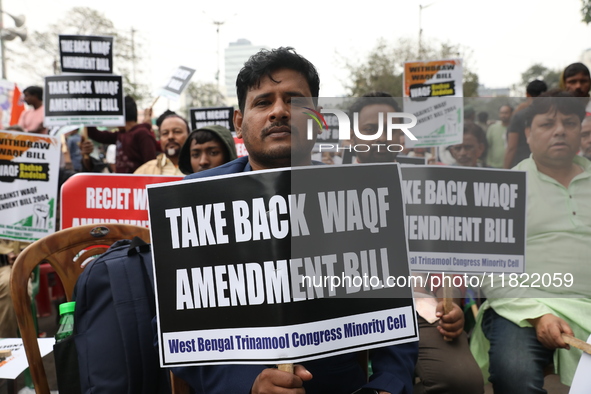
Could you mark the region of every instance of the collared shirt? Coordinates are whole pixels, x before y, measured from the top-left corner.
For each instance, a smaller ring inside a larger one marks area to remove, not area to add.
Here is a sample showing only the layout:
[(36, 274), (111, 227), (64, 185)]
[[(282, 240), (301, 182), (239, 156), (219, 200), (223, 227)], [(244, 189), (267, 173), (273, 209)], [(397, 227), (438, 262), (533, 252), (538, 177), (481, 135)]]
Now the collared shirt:
[(146, 162), (135, 171), (134, 174), (140, 174), (163, 175), (177, 175), (184, 176), (184, 174), (180, 171), (178, 167), (174, 165), (170, 159), (169, 160), (163, 152), (162, 154), (158, 155), (156, 159)]
[[(526, 267), (527, 273), (571, 273), (575, 279), (573, 286), (568, 289), (568, 293), (575, 293), (584, 297), (591, 297), (591, 270), (588, 264), (591, 254), (591, 162), (575, 155), (573, 162), (582, 168), (583, 172), (574, 177), (567, 188), (549, 176), (539, 172), (534, 161), (531, 157), (518, 164), (514, 169), (527, 171), (528, 176), (527, 191), (527, 222)], [(543, 292), (554, 293), (558, 296), (564, 293), (564, 288), (552, 286), (542, 286)]]
[(38, 128), (43, 124), (44, 118), (44, 106), (42, 105), (36, 109), (32, 108), (23, 112), (19, 118), (18, 125), (22, 127), (27, 132), (37, 132)]
[(488, 150), (486, 158), (486, 164), (491, 167), (498, 168), (503, 168), (503, 164), (507, 142), (506, 135), (507, 127), (499, 121), (491, 125), (490, 125), (486, 133), (486, 136), (488, 144)]
[[(486, 280), (484, 288), (488, 301), (481, 306), (480, 320), (485, 309), (491, 307), (501, 316), (522, 327), (532, 327), (528, 320), (550, 313), (564, 319), (573, 330), (575, 337), (586, 340), (591, 332), (591, 270), (588, 263), (591, 256), (591, 162), (578, 156), (574, 157), (573, 162), (582, 168), (583, 172), (574, 177), (567, 187), (539, 171), (531, 156), (517, 165), (514, 169), (527, 171), (527, 216), (526, 273), (530, 278), (521, 285), (508, 281), (510, 275), (505, 275), (504, 288), (497, 279), (493, 285)], [(581, 353), (577, 348), (559, 349), (555, 352), (554, 361), (564, 384), (570, 385)], [(478, 327), (472, 338), (471, 349), (485, 376), (488, 376), (488, 342)], [(558, 286), (559, 281), (572, 278), (572, 286)], [(557, 298), (567, 296), (571, 298)]]

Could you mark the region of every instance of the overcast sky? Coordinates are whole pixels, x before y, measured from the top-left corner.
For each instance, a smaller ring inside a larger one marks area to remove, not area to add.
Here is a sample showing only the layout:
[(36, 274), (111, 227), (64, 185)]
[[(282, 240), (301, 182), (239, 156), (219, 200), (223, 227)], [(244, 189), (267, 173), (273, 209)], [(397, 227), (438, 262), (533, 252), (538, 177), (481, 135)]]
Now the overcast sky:
[[(221, 64), (223, 73), (223, 51), (230, 43), (244, 37), (256, 45), (265, 45), (269, 47), (292, 46), (316, 65), (321, 76), (321, 96), (338, 96), (346, 93), (342, 83), (347, 74), (342, 65), (341, 58), (362, 59), (381, 37), (393, 42), (399, 38), (417, 38), (419, 29), (419, 4), (430, 5), (422, 11), (423, 39), (443, 41), (460, 44), (473, 50), (470, 67), (477, 72), (482, 83), (489, 87), (508, 87), (520, 81), (520, 74), (537, 61), (551, 68), (560, 68), (579, 60), (583, 51), (591, 47), (591, 27), (581, 22), (581, 0), (501, 0), (491, 1), (469, 0), (394, 0), (386, 1), (364, 0), (357, 6), (344, 6), (342, 1), (291, 2), (287, 1), (221, 1), (216, 4), (203, 5), (201, 1), (173, 0), (159, 1), (97, 0), (3, 0), (2, 7), (9, 13), (26, 15), (28, 30), (45, 30), (48, 24), (60, 20), (73, 6), (87, 6), (99, 10), (119, 28), (129, 30), (133, 27), (145, 45), (140, 61), (148, 83), (155, 88), (163, 84), (179, 64), (198, 69), (192, 80), (214, 82), (217, 66), (217, 34), (213, 21), (223, 21), (219, 35)], [(29, 84), (30, 79), (9, 68), (9, 78), (20, 84)], [(5, 27), (13, 26), (12, 20), (4, 15)], [(7, 45), (18, 45), (18, 39)]]

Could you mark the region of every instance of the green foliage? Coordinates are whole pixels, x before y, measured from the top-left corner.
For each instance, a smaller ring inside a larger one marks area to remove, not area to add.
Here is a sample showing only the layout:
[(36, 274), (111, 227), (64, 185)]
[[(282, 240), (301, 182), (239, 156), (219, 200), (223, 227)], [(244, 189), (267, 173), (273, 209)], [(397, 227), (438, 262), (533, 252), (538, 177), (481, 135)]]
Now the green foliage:
[(553, 70), (546, 67), (541, 64), (537, 63), (530, 67), (524, 72), (521, 75), (522, 80), (521, 85), (525, 89), (530, 82), (536, 79), (543, 80), (547, 85), (549, 89), (559, 88), (561, 74), (561, 70)]
[(349, 91), (349, 96), (360, 96), (371, 91), (382, 91), (387, 92), (397, 97), (401, 97), (403, 85), (402, 76), (403, 68), (398, 56), (398, 49), (390, 47), (382, 38), (369, 54), (364, 62), (360, 64), (356, 64), (347, 58), (345, 65), (350, 75), (348, 82), (345, 86)]
[(590, 24), (591, 22), (591, 0), (581, 0), (582, 4), (581, 12), (582, 14), (582, 21), (586, 23), (586, 24)]
[[(386, 91), (396, 97), (402, 97), (403, 87), (403, 68), (405, 62), (417, 60), (417, 44), (411, 39), (400, 39), (394, 45), (387, 43), (384, 39), (380, 39), (368, 55), (366, 59), (358, 62), (345, 57), (344, 61), (345, 67), (349, 73), (349, 78), (344, 84), (350, 96), (359, 96), (371, 91)], [(462, 57), (464, 61), (463, 89), (465, 97), (472, 97), (477, 95), (478, 83), (478, 75), (466, 67), (472, 51), (455, 44), (443, 43), (441, 44), (423, 44), (421, 48), (421, 61)]]
[[(130, 31), (123, 32), (115, 27), (112, 21), (98, 11), (87, 7), (74, 7), (61, 19), (55, 23), (50, 25), (47, 31), (31, 31), (27, 40), (14, 48), (8, 47), (10, 60), (19, 68), (33, 76), (41, 86), (45, 76), (58, 74), (60, 69), (59, 62), (58, 34), (114, 36), (114, 72), (123, 76), (125, 93), (135, 98), (138, 104), (151, 97), (148, 85), (136, 82), (142, 78), (141, 62), (136, 61), (135, 53), (142, 53), (142, 46), (137, 37), (133, 38)], [(6, 68), (10, 69), (10, 65)]]

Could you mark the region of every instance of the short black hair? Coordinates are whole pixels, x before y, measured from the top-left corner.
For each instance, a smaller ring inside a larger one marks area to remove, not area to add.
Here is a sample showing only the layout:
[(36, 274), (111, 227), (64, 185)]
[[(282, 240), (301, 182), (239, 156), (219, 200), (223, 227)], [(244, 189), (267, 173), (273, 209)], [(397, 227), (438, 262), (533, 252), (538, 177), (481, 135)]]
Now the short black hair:
[(125, 96), (124, 98), (125, 112), (125, 121), (128, 122), (137, 122), (138, 116), (137, 106), (135, 100), (130, 96)]
[(578, 62), (568, 65), (564, 70), (562, 78), (563, 82), (566, 82), (566, 79), (581, 73), (589, 77), (591, 77), (590, 72), (587, 66), (586, 66), (582, 63)]
[(276, 49), (270, 50), (263, 49), (249, 58), (240, 71), (236, 80), (238, 103), (240, 111), (244, 112), (247, 93), (251, 88), (259, 86), (261, 79), (265, 76), (271, 78), (271, 74), (275, 71), (283, 68), (293, 70), (300, 73), (304, 76), (308, 83), (312, 97), (318, 97), (319, 91), (320, 81), (318, 73), (313, 64), (303, 57), (295, 52), (294, 48), (288, 47), (281, 47)]
[(191, 136), (191, 140), (195, 140), (196, 144), (203, 144), (213, 140), (221, 144), (224, 148), (227, 157), (227, 149), (224, 144), (220, 137), (213, 132), (208, 130), (203, 129), (195, 130), (195, 133)]
[(484, 111), (480, 111), (477, 116), (480, 123), (486, 123), (488, 120), (489, 116), (488, 112)]
[(530, 106), (523, 111), (527, 111), (526, 116), (526, 126), (530, 127), (535, 116), (540, 114), (544, 114), (552, 110), (557, 111), (565, 115), (569, 115), (573, 114), (579, 117), (581, 123), (586, 115), (586, 98), (575, 97), (572, 93), (559, 90), (560, 89), (553, 89), (535, 98)]
[(384, 104), (392, 107), (397, 112), (401, 112), (400, 106), (393, 97), (392, 95), (386, 92), (375, 91), (364, 94), (360, 97), (350, 106), (349, 111), (350, 119), (353, 119), (353, 114), (361, 112), (363, 108), (369, 105), (380, 104)]
[(35, 96), (40, 100), (42, 101), (43, 99), (43, 88), (38, 86), (32, 86), (28, 87), (23, 90), (23, 94), (26, 93), (30, 95)]
[[(161, 125), (165, 118), (172, 115), (176, 115), (176, 112), (175, 112), (168, 109), (160, 115), (156, 120), (156, 125), (159, 129)], [(187, 129), (190, 133), (190, 130), (188, 126)]]
[(465, 106), (464, 109), (464, 114), (463, 118), (466, 120), (467, 119), (472, 119), (475, 117), (476, 113), (473, 107), (469, 106)]
[(526, 89), (526, 93), (527, 93), (532, 97), (537, 97), (548, 90), (547, 84), (543, 81), (537, 79), (532, 81), (527, 85)]
[(188, 134), (192, 133), (189, 125), (186, 119), (176, 113), (172, 111), (170, 111), (172, 112), (163, 117), (162, 116), (158, 118), (160, 120), (160, 124), (158, 125), (159, 129), (164, 121), (165, 120), (169, 118), (178, 118), (183, 121), (186, 127), (187, 133)]
[(463, 130), (463, 134), (470, 134), (474, 136), (476, 138), (477, 142), (483, 144), (487, 149), (487, 142), (486, 135), (482, 128), (476, 124), (471, 122), (465, 122), (464, 125)]

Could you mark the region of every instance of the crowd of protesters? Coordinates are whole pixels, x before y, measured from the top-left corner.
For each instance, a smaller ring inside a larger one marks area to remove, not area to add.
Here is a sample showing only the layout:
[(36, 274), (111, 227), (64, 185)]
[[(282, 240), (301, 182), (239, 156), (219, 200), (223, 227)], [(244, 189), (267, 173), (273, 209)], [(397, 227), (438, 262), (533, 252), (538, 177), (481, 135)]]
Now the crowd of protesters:
[[(548, 91), (544, 81), (531, 81), (527, 87), (527, 98), (514, 109), (508, 102), (500, 106), (494, 122), (489, 121), (490, 114), (484, 113), (466, 107), (462, 142), (444, 150), (455, 166), (519, 169), (528, 172), (527, 268), (551, 270), (556, 263), (588, 280), (589, 271), (585, 263), (591, 252), (591, 163), (591, 106), (588, 101), (591, 82), (590, 70), (581, 63), (573, 63), (562, 74), (562, 91)], [(543, 393), (543, 371), (552, 362), (563, 383), (570, 385), (580, 353), (560, 339), (563, 333), (587, 339), (591, 317), (589, 290), (581, 289), (580, 298), (566, 300), (555, 298), (509, 299), (505, 296), (487, 300), (482, 306), (471, 345), (464, 329), (461, 294), (456, 296), (453, 312), (442, 313), (439, 294), (430, 294), (433, 300), (424, 316), (419, 316), (420, 341), (418, 345), (399, 345), (383, 351), (375, 359), (376, 378), (360, 392), (388, 393), (398, 386), (398, 393), (484, 393), (484, 385), (489, 379), (496, 393)], [(286, 164), (275, 156), (269, 158), (263, 154), (263, 144), (278, 144), (285, 138), (281, 129), (271, 142), (256, 133), (256, 111), (265, 111), (251, 104), (255, 90), (274, 103), (293, 91), (303, 97), (318, 96), (318, 76), (312, 64), (292, 51), (282, 49), (259, 53), (248, 62), (238, 77), (239, 108), (236, 112), (238, 138), (242, 137), (251, 156), (238, 159), (232, 133), (224, 127), (212, 124), (192, 131), (184, 116), (166, 110), (152, 126), (152, 112), (148, 109), (144, 122), (138, 122), (138, 107), (131, 97), (125, 97), (125, 125), (115, 130), (100, 130), (91, 126), (70, 131), (66, 137), (71, 172), (111, 172), (133, 174), (206, 176), (214, 172), (200, 172), (219, 167), (219, 174), (270, 168)], [(256, 393), (281, 388), (285, 393), (318, 392), (318, 387), (334, 387), (335, 382), (321, 380), (335, 378), (339, 373), (322, 374), (328, 362), (324, 360), (324, 366), (314, 362), (297, 367), (294, 377), (289, 379), (280, 371), (249, 366), (225, 366), (186, 368), (178, 372), (197, 389), (216, 384)], [(1, 336), (8, 336), (16, 328), (7, 289), (7, 274), (20, 248), (3, 241), (0, 247), (0, 300)], [(374, 123), (378, 112), (401, 112), (399, 105), (391, 95), (381, 92), (369, 92), (356, 101), (351, 110), (359, 113), (360, 130), (365, 122)], [(15, 129), (33, 133), (48, 133), (42, 122), (42, 88), (33, 86), (25, 89), (25, 101), (33, 107), (24, 113)], [(354, 157), (354, 163), (396, 162), (397, 153), (370, 150)], [(435, 149), (405, 149), (404, 155), (426, 158), (427, 164), (448, 164)], [(108, 163), (104, 157), (95, 155), (97, 145), (106, 153), (108, 146), (115, 146), (115, 159)], [(338, 155), (324, 155), (321, 159), (329, 165), (341, 160)], [(345, 355), (334, 358), (356, 373)], [(402, 133), (393, 133), (391, 142), (404, 144)], [(380, 370), (379, 362), (385, 359), (387, 368), (401, 368), (396, 372)], [(265, 63), (265, 71), (256, 75), (259, 63)], [(300, 163), (311, 164), (309, 153)], [(276, 129), (288, 123), (272, 123)], [(393, 380), (383, 383), (382, 375)]]

